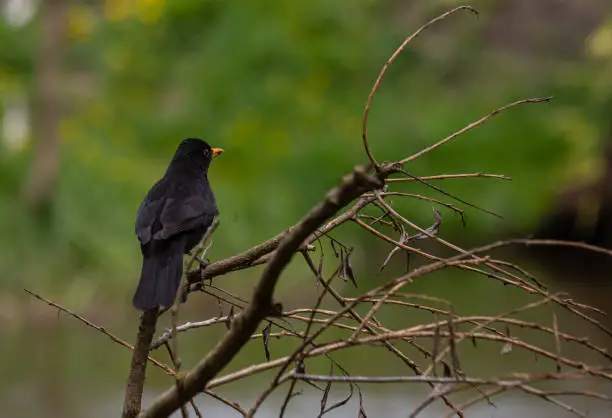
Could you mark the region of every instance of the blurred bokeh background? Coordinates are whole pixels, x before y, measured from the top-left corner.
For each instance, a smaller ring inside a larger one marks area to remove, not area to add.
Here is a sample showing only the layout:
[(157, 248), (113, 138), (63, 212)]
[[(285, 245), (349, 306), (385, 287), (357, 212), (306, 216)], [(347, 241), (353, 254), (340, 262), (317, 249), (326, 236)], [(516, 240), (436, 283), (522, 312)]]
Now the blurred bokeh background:
[[(382, 64), (409, 33), (443, 10), (459, 4), (452, 0), (297, 0), (291, 1), (149, 0), (1, 0), (0, 5), (0, 361), (0, 416), (23, 417), (117, 416), (130, 353), (22, 292), (30, 288), (133, 340), (137, 315), (129, 304), (140, 268), (140, 253), (132, 228), (136, 209), (150, 185), (160, 177), (181, 138), (199, 136), (227, 152), (213, 164), (210, 175), (222, 215), (209, 258), (216, 259), (247, 248), (293, 225), (353, 165), (366, 161), (361, 142), (361, 117), (365, 100)], [(527, 97), (554, 95), (552, 103), (517, 107), (494, 118), (483, 126), (408, 165), (409, 172), (419, 175), (486, 172), (509, 175), (512, 182), (492, 179), (456, 179), (437, 184), (464, 199), (503, 214), (503, 221), (466, 207), (467, 225), (443, 207), (442, 236), (466, 246), (501, 238), (532, 235), (578, 240), (612, 248), (612, 3), (608, 0), (473, 0), (481, 15), (460, 14), (424, 32), (392, 65), (374, 101), (369, 120), (369, 137), (378, 160), (394, 160), (411, 154), (508, 102)], [(610, 262), (578, 251), (527, 251), (507, 254), (539, 275), (548, 284), (604, 309), (611, 308)], [(442, 275), (410, 289), (452, 299), (459, 307), (482, 310), (515, 306), (523, 297), (480, 278)], [(359, 280), (366, 288), (389, 276), (374, 274), (389, 248), (366, 235), (344, 227), (338, 234), (355, 247)], [(277, 297), (289, 306), (307, 303), (316, 292), (302, 265), (295, 265), (293, 278), (282, 283)], [(396, 416), (400, 402), (388, 392), (372, 394), (373, 416)], [(199, 357), (224, 330), (189, 337), (185, 363)], [(490, 360), (477, 359), (481, 367), (504, 372), (524, 366), (522, 357), (503, 358), (492, 348)], [(402, 212), (425, 227), (433, 222), (431, 203), (412, 201), (402, 207)], [(194, 318), (218, 313), (218, 305), (203, 296), (185, 309)], [(247, 296), (257, 276), (253, 271), (222, 283)], [(249, 348), (237, 363), (244, 364), (263, 360), (260, 346)], [(150, 370), (151, 387), (161, 389), (171, 382), (160, 373)], [(442, 198), (434, 192), (412, 182), (396, 188)], [(567, 328), (588, 335), (596, 332), (568, 319)], [(517, 416), (516, 402), (494, 416)], [(612, 347), (609, 339), (593, 336), (595, 342)], [(550, 322), (550, 310), (534, 318)]]

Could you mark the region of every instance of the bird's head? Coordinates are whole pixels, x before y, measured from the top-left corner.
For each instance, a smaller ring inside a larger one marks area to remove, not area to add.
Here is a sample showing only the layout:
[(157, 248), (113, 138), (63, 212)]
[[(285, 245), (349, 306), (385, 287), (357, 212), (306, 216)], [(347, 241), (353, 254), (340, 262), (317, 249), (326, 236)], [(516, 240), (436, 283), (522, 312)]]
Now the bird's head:
[(181, 164), (185, 164), (187, 162), (203, 168), (207, 168), (212, 160), (216, 157), (222, 154), (224, 150), (220, 148), (213, 148), (206, 142), (200, 139), (194, 138), (187, 138), (181, 142), (173, 158), (173, 163), (181, 162)]

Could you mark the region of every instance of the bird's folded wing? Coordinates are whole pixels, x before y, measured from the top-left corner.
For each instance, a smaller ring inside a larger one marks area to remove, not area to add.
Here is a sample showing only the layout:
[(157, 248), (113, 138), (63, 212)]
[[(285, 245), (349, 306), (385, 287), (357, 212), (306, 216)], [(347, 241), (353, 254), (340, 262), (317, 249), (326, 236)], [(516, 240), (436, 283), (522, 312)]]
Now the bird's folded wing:
[(161, 198), (156, 200), (145, 199), (141, 204), (138, 210), (135, 227), (137, 235), (141, 245), (145, 245), (150, 241), (152, 236), (154, 233), (153, 226), (159, 213), (163, 208), (166, 199)]
[(206, 199), (204, 196), (198, 195), (182, 199), (169, 198), (166, 201), (160, 217), (162, 229), (154, 233), (153, 238), (163, 240), (179, 233), (189, 231), (212, 223), (213, 219), (218, 213), (216, 206), (212, 200)]

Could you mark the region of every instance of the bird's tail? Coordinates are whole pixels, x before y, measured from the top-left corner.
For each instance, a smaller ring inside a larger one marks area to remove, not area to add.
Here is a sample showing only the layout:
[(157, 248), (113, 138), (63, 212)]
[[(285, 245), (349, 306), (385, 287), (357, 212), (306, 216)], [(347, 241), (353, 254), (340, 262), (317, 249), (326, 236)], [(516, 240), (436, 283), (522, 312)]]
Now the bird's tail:
[(133, 305), (136, 309), (143, 310), (147, 310), (158, 307), (170, 307), (174, 302), (179, 285), (181, 280), (183, 267), (183, 253), (185, 246), (184, 240), (176, 239), (166, 243), (155, 243), (159, 245), (149, 248), (143, 255), (143, 262), (141, 275), (139, 283), (133, 298)]

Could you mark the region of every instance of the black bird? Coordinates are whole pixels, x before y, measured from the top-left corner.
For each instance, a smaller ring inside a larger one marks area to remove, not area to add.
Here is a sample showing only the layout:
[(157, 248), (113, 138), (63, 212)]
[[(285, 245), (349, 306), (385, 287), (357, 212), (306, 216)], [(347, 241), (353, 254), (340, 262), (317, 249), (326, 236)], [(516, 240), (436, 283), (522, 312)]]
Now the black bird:
[(208, 169), (212, 159), (224, 152), (219, 148), (212, 148), (205, 142), (199, 139), (189, 138), (181, 142), (163, 177), (151, 188), (138, 209), (135, 227), (140, 244), (143, 257), (142, 271), (139, 283), (133, 298), (133, 306), (141, 311), (159, 307), (168, 307), (173, 304), (181, 280), (183, 267), (183, 254), (188, 252), (200, 241), (218, 213), (216, 202), (208, 180)]

